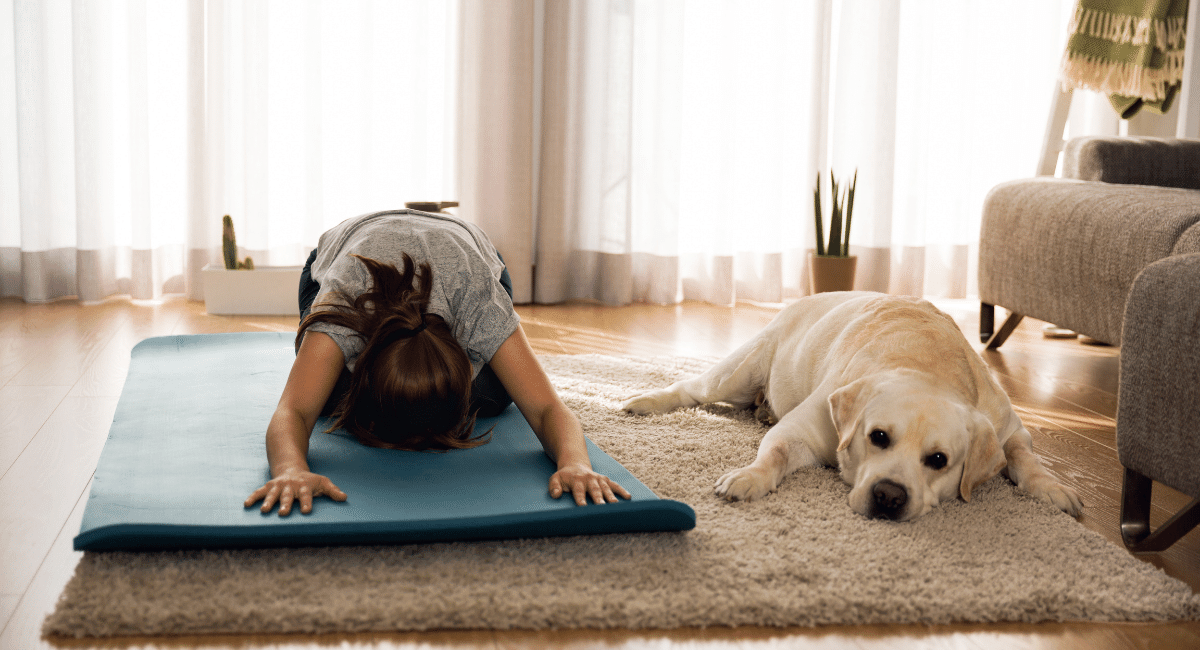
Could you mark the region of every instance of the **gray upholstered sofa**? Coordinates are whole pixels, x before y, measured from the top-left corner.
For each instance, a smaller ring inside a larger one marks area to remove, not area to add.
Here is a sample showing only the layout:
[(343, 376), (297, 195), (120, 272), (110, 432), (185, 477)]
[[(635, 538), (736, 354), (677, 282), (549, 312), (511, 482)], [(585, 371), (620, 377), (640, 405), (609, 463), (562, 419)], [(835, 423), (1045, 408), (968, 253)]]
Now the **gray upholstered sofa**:
[[(985, 201), (980, 239), (979, 288), (982, 305), (980, 331), (989, 348), (999, 347), (1024, 316), (1034, 317), (1121, 347), (1117, 426), (1118, 457), (1125, 468), (1121, 528), (1127, 545), (1136, 552), (1162, 550), (1200, 521), (1198, 499), (1151, 535), (1149, 521), (1151, 479), (1200, 498), (1200, 140), (1092, 137), (1071, 140), (1064, 151), (1064, 178), (1041, 177), (1005, 183), (994, 188)], [(993, 304), (1011, 313), (1001, 328), (993, 327)]]

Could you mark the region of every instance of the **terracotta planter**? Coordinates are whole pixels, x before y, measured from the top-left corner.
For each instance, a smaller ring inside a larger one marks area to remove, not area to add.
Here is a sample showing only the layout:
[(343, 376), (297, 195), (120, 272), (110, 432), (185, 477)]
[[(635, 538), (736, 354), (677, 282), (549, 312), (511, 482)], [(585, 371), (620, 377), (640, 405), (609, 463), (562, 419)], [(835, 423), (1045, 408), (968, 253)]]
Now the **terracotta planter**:
[(820, 256), (809, 253), (810, 286), (812, 293), (816, 293), (853, 290), (857, 256)]

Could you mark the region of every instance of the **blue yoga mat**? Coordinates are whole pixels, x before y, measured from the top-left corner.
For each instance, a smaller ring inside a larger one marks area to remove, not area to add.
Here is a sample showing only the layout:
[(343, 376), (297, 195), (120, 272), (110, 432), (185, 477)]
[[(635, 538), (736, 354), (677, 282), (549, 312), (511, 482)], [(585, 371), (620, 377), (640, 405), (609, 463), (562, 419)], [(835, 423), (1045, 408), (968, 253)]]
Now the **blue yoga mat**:
[(631, 532), (688, 530), (695, 526), (695, 512), (685, 503), (661, 499), (589, 440), (592, 467), (623, 485), (634, 497), (614, 504), (576, 506), (568, 494), (557, 501), (549, 496), (546, 485), (555, 468), (515, 405), (496, 418), (480, 419), (476, 427), (493, 430), (491, 442), (473, 449), (431, 453), (384, 450), (363, 446), (343, 431), (325, 434), (329, 419), (318, 421), (311, 439), (309, 460), (312, 471), (329, 476), (350, 498), (341, 504), (320, 496), (307, 516), (295, 509), (287, 518), (241, 506), (248, 495), (269, 479), (263, 436), (294, 359), (291, 334), (236, 333), (151, 338), (134, 347), (128, 376), (94, 478), (75, 550), (247, 547), (396, 543)]

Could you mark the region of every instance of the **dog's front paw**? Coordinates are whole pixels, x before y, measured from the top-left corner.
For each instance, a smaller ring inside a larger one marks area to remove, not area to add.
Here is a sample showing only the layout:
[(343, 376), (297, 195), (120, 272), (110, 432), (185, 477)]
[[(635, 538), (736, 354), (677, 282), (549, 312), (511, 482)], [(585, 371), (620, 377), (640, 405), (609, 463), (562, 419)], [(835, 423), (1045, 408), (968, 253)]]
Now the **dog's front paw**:
[(1060, 483), (1050, 476), (1038, 476), (1030, 479), (1022, 488), (1029, 495), (1042, 501), (1053, 505), (1074, 517), (1080, 517), (1084, 506), (1079, 496), (1075, 490)]
[(764, 497), (776, 489), (776, 483), (770, 472), (764, 469), (748, 466), (725, 474), (716, 483), (714, 489), (717, 496), (730, 500), (742, 500), (749, 501)]
[(665, 413), (679, 406), (679, 400), (675, 394), (666, 390), (657, 390), (632, 398), (620, 406), (623, 411), (639, 415), (649, 415)]

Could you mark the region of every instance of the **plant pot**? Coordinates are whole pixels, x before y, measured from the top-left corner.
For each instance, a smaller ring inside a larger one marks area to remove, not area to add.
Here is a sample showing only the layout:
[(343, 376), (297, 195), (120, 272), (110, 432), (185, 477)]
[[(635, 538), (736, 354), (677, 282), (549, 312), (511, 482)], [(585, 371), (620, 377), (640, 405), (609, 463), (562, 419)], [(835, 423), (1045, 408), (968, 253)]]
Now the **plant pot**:
[(217, 315), (299, 315), (297, 294), (302, 267), (259, 267), (252, 270), (226, 270), (223, 265), (208, 265), (203, 268), (204, 294), (207, 313)]
[(809, 253), (810, 287), (813, 294), (817, 293), (853, 290), (854, 286), (857, 256), (822, 256)]

